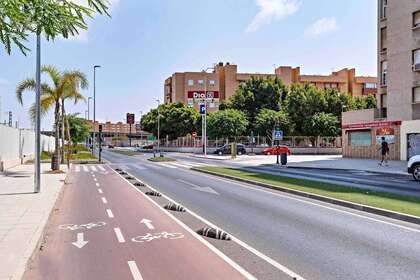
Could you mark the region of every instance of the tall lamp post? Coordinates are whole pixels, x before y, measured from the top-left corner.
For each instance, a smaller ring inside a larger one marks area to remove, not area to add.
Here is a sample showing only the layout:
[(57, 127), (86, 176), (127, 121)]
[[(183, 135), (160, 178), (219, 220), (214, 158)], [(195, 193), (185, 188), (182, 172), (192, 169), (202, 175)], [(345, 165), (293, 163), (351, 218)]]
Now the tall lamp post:
[(39, 193), (41, 190), (40, 183), (41, 185), (41, 173), (40, 168), (41, 170), (40, 155), (41, 151), (40, 146), (40, 118), (41, 112), (40, 108), (41, 102), (41, 32), (38, 31), (37, 34), (36, 43), (37, 47), (36, 52), (36, 91), (35, 106), (36, 110), (35, 111), (35, 168), (34, 185), (35, 193)]
[(159, 109), (160, 105), (160, 101), (161, 100), (157, 99), (158, 106), (157, 111), (158, 109), (158, 149), (159, 155), (161, 155), (160, 150), (160, 107)]
[(143, 139), (142, 129), (142, 125), (141, 123), (143, 111), (139, 111), (140, 115), (139, 123), (140, 133), (140, 142), (141, 144)]
[(94, 154), (95, 150), (96, 129), (96, 69), (101, 67), (100, 65), (96, 65), (92, 68), (94, 68), (94, 88), (93, 105), (93, 131), (92, 148), (92, 154)]
[(203, 69), (204, 77), (204, 97), (205, 95), (204, 101), (205, 109), (205, 113), (203, 116), (203, 120), (202, 124), (203, 128), (203, 142), (204, 152), (204, 156), (207, 157), (207, 81), (207, 71), (209, 70), (213, 70), (216, 68), (214, 67), (209, 67), (204, 70)]

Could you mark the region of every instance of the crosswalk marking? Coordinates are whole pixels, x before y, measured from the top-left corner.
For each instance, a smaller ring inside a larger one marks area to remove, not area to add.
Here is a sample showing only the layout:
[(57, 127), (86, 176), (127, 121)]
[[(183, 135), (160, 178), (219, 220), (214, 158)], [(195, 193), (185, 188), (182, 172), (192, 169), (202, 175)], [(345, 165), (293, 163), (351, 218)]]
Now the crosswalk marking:
[(188, 169), (192, 167), (193, 166), (183, 163), (185, 164), (177, 163), (170, 163), (176, 166), (182, 167), (183, 168), (187, 168)]
[(89, 170), (87, 166), (83, 165), (83, 171), (85, 172), (89, 172)]
[(76, 165), (75, 168), (75, 172), (80, 172), (80, 166)]
[(103, 166), (99, 165), (98, 168), (100, 171), (106, 171), (106, 170)]
[(97, 172), (97, 170), (95, 166), (91, 166), (91, 170), (95, 172)]
[(160, 165), (168, 168), (175, 169), (178, 167), (168, 164), (160, 163), (162, 164), (158, 164)]

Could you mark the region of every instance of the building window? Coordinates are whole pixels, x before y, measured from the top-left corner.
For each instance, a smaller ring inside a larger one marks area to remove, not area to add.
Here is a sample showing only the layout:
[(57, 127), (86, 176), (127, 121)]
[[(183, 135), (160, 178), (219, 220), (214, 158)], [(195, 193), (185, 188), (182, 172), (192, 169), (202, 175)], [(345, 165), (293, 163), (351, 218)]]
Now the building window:
[(210, 86), (214, 86), (216, 84), (215, 81), (216, 80), (209, 80), (209, 84)]
[(387, 96), (386, 94), (382, 94), (381, 97), (381, 108), (386, 108), (387, 106)]
[(352, 131), (348, 133), (349, 141), (350, 146), (362, 147), (366, 147), (371, 146), (372, 142), (372, 135), (370, 130), (366, 131)]
[(413, 13), (413, 27), (419, 27), (420, 25), (420, 11), (416, 11), (418, 12)]
[(331, 86), (331, 88), (337, 89), (339, 87), (338, 83), (332, 83)]
[(387, 17), (388, 1), (389, 0), (381, 0), (381, 17), (382, 19), (386, 19)]
[(375, 89), (377, 88), (377, 84), (375, 83), (365, 83), (364, 86), (365, 89)]
[(417, 49), (413, 51), (413, 70), (416, 71), (420, 71), (420, 49)]
[(383, 27), (382, 29), (381, 27), (381, 49), (382, 51), (386, 51), (387, 49), (387, 27)]
[(413, 89), (413, 103), (420, 103), (420, 87), (416, 87), (414, 88)]
[(194, 80), (188, 80), (188, 86), (194, 86)]
[(388, 72), (387, 61), (383, 61), (382, 63), (381, 61), (381, 85), (386, 86), (387, 84), (387, 78)]
[(325, 83), (324, 86), (325, 89), (327, 89), (331, 88), (331, 84), (329, 83)]
[(200, 79), (199, 81), (198, 79), (198, 84), (201, 86), (205, 85), (204, 84), (204, 80)]

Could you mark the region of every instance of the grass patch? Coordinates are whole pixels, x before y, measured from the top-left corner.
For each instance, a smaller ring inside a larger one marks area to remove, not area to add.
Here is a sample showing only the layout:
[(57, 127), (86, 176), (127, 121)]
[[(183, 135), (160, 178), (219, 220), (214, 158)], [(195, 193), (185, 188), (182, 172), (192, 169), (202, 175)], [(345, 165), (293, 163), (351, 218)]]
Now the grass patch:
[(79, 152), (76, 154), (72, 154), (71, 159), (72, 160), (84, 160), (97, 159), (95, 155), (94, 155), (90, 152)]
[(148, 159), (149, 161), (156, 162), (171, 162), (176, 161), (176, 159), (165, 157), (152, 157)]
[(198, 169), (241, 178), (250, 180), (275, 186), (279, 186), (291, 189), (338, 199), (342, 200), (366, 205), (416, 216), (420, 216), (420, 198), (375, 191), (359, 189), (357, 188), (325, 183), (302, 179), (291, 178), (287, 177), (256, 172), (247, 171), (229, 168), (211, 167), (202, 167)]
[(141, 155), (141, 153), (135, 151), (125, 150), (121, 150), (109, 149), (109, 151), (119, 154), (129, 156)]
[(44, 151), (42, 152), (41, 153), (40, 159), (41, 161), (46, 160), (51, 160), (52, 155), (51, 152)]

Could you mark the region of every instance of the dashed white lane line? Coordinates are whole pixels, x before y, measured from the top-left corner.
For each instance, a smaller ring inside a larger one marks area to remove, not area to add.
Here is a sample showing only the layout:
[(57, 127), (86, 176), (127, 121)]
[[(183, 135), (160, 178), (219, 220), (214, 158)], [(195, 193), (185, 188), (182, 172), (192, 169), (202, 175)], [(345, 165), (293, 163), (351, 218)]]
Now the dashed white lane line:
[(94, 184), (98, 187), (101, 185), (98, 183)]
[(104, 194), (103, 193), (102, 189), (98, 189), (98, 191), (100, 194)]
[(82, 168), (83, 166), (83, 171), (85, 172), (89, 172), (88, 167), (83, 165)]
[(103, 203), (106, 204), (108, 203), (106, 198), (104, 197), (101, 198)]
[(91, 166), (91, 170), (95, 172), (97, 172), (97, 170), (95, 166)]
[(97, 180), (95, 177), (94, 179), (95, 183)]
[(121, 231), (120, 228), (114, 228), (114, 231), (116, 235), (117, 239), (119, 243), (125, 243), (125, 239), (124, 236), (123, 236)]
[(176, 169), (179, 167), (173, 166), (175, 165), (160, 163), (162, 164), (158, 164), (164, 167), (171, 168), (172, 169)]
[(106, 211), (108, 215), (109, 218), (114, 218), (113, 211), (112, 213), (111, 209), (106, 209)]
[(106, 170), (102, 165), (101, 167), (99, 164), (98, 169), (102, 171), (106, 171)]
[(142, 276), (137, 266), (135, 261), (128, 261), (128, 265), (134, 280), (143, 280)]

